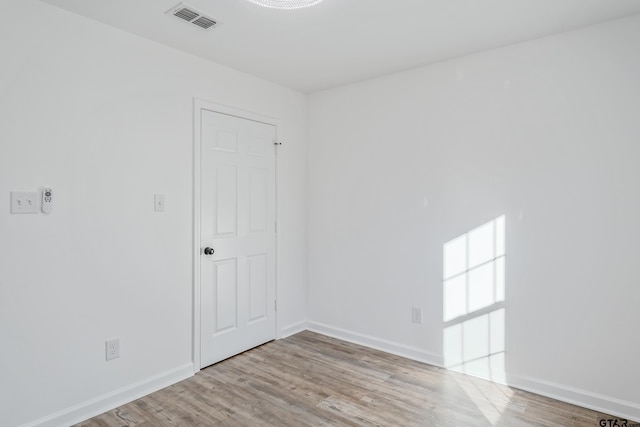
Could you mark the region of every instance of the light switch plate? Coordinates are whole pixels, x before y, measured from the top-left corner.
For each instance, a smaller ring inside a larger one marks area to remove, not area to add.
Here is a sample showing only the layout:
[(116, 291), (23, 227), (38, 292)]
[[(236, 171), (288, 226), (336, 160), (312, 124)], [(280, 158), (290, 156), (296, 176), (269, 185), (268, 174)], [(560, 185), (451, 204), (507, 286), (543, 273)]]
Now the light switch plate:
[(164, 194), (155, 194), (154, 197), (154, 202), (155, 208), (153, 209), (157, 212), (163, 212), (165, 209), (165, 198)]
[(422, 312), (422, 308), (412, 307), (412, 322), (417, 324), (421, 324), (423, 323)]
[(11, 192), (11, 205), (10, 210), (12, 214), (17, 214), (38, 213), (38, 202), (39, 196), (38, 192)]

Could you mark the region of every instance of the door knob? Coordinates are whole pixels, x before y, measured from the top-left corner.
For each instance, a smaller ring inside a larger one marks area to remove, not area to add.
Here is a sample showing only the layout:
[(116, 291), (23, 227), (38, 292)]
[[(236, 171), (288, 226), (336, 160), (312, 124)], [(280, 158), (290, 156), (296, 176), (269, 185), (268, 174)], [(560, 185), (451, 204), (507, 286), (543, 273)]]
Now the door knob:
[(204, 254), (207, 255), (213, 255), (215, 251), (214, 249), (210, 247), (206, 247), (204, 250)]

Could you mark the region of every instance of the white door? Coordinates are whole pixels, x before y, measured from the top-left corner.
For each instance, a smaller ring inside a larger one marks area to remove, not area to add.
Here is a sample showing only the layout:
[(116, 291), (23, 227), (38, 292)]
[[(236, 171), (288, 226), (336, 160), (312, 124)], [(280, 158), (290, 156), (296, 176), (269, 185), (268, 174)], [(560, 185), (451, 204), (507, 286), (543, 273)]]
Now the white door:
[(229, 115), (201, 109), (201, 184), (200, 240), (202, 246), (200, 255), (201, 317), (201, 367), (205, 367), (274, 339), (276, 330), (275, 307), (276, 267), (275, 202), (275, 126)]

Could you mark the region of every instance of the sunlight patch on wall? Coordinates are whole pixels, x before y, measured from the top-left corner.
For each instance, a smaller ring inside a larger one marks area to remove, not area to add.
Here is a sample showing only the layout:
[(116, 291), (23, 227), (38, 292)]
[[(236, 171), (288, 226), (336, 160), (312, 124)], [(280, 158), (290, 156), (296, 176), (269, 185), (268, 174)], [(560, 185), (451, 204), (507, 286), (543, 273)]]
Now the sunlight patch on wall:
[(505, 342), (504, 337), (505, 321), (505, 309), (500, 309), (445, 328), (444, 333), (444, 355), (445, 367), (452, 370), (501, 383), (506, 383), (505, 370)]
[(445, 368), (501, 383), (506, 383), (505, 366), (505, 311), (504, 307), (505, 293), (505, 217), (501, 216), (446, 243), (443, 248), (443, 347)]

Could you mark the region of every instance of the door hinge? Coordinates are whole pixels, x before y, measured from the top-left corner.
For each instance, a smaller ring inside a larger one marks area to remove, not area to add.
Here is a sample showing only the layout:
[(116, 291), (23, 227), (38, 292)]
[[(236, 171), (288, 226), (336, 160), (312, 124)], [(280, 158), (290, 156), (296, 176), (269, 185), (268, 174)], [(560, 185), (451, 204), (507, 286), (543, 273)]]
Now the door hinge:
[(277, 300), (274, 300), (274, 310), (277, 311)]
[(275, 223), (274, 221), (275, 233), (279, 232), (278, 231), (278, 228), (277, 223), (278, 225), (277, 220)]

